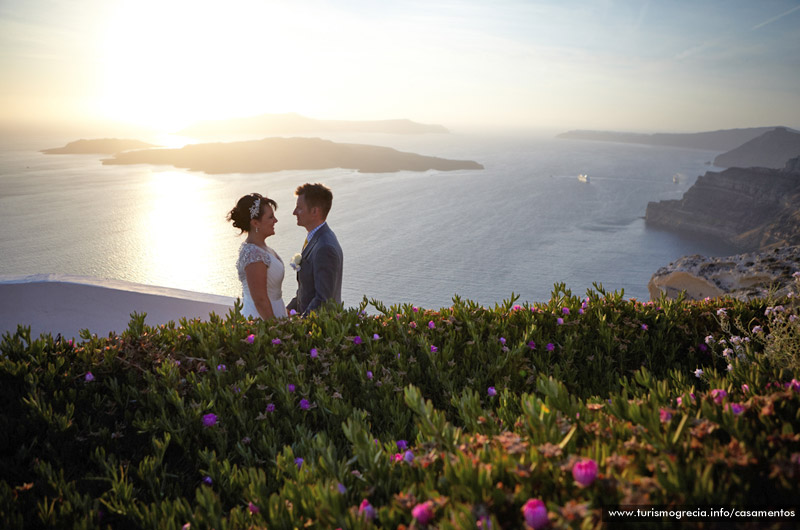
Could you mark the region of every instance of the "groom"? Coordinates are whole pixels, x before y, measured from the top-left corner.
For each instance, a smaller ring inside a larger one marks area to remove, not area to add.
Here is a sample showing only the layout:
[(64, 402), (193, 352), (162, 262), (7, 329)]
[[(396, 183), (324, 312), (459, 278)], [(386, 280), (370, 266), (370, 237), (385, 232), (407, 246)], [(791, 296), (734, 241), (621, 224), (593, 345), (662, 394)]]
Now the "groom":
[(296, 207), (293, 213), (297, 219), (297, 224), (305, 228), (308, 233), (304, 243), (299, 266), (292, 265), (297, 271), (298, 288), (296, 297), (287, 305), (287, 309), (306, 315), (330, 300), (340, 305), (343, 264), (343, 252), (334, 233), (328, 226), (326, 220), (332, 204), (332, 191), (323, 185), (306, 183), (295, 190), (297, 198)]

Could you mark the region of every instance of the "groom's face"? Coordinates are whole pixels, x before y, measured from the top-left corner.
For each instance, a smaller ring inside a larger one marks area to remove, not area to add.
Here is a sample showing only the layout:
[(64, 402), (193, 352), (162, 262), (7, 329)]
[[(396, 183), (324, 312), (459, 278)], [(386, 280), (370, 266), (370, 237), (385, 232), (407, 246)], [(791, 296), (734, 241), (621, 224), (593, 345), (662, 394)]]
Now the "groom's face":
[(310, 217), (311, 213), (306, 203), (304, 195), (297, 195), (296, 207), (293, 213), (297, 219), (297, 225), (307, 228), (311, 219)]

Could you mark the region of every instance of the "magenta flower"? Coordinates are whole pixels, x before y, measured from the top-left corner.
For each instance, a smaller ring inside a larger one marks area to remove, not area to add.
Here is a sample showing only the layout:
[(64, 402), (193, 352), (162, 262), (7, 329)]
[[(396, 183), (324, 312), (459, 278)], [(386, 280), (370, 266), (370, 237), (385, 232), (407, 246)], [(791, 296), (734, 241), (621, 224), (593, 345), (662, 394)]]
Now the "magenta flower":
[(677, 397), (676, 400), (678, 406), (681, 406), (682, 404), (682, 397)]
[(226, 371), (227, 369), (226, 365), (224, 364), (219, 364), (217, 367), (217, 371)]
[(562, 325), (564, 322), (563, 318), (559, 317), (558, 319), (557, 317), (557, 323), (558, 325)]
[(86, 373), (85, 377), (85, 381), (87, 382), (91, 382), (95, 380), (95, 378), (92, 373), (90, 371)]
[(282, 343), (280, 339), (278, 338), (274, 338), (276, 339), (272, 339), (271, 342), (274, 345), (280, 345)]
[(416, 322), (415, 321), (411, 321), (409, 325), (410, 325), (410, 327), (415, 329), (417, 326)]
[(253, 344), (255, 340), (255, 336), (254, 334), (250, 334), (245, 339), (248, 344)]
[(418, 312), (419, 310), (419, 308), (415, 306), (412, 307), (413, 312)]
[(301, 410), (307, 410), (310, 408), (310, 404), (308, 400), (306, 399), (301, 399), (299, 403)]
[(203, 483), (210, 486), (213, 484), (213, 481), (211, 477), (209, 476), (205, 476), (202, 480)]
[(273, 403), (269, 403), (266, 407), (266, 412), (270, 413), (275, 411), (275, 406)]
[(376, 333), (376, 334), (373, 335), (373, 340), (380, 340), (380, 335)]
[(579, 460), (573, 465), (572, 472), (575, 481), (582, 486), (589, 486), (595, 479), (598, 473), (598, 467), (595, 460), (587, 458)]
[(431, 501), (426, 501), (426, 502), (418, 504), (412, 509), (412, 516), (421, 524), (425, 525), (429, 523), (433, 518), (434, 514)]
[(714, 389), (711, 391), (711, 395), (715, 403), (720, 404), (721, 404), (724, 398), (727, 397), (727, 393), (725, 390), (721, 389)]
[(507, 344), (506, 343), (506, 339), (504, 337), (500, 337), (499, 342), (503, 345)]
[(532, 340), (527, 343), (529, 344), (527, 344), (530, 349), (535, 349), (536, 347), (536, 343)]
[(743, 393), (749, 392), (750, 388), (749, 389), (749, 385), (745, 384), (744, 383), (741, 387)]
[(563, 307), (562, 309), (562, 313), (565, 315), (569, 315), (570, 313), (570, 311), (568, 307)]
[(294, 316), (298, 314), (296, 310), (295, 309), (291, 309), (293, 310), (290, 310), (289, 315)]
[(287, 383), (287, 388), (288, 392), (293, 393), (294, 393), (296, 388), (294, 384), (289, 383), (288, 385)]
[(513, 311), (518, 311), (522, 309), (522, 306), (518, 305), (514, 305), (512, 308)]
[(363, 499), (359, 507), (358, 512), (359, 516), (363, 515), (366, 519), (371, 520), (376, 517), (376, 513), (374, 508), (372, 507), (367, 499)]
[(660, 420), (663, 424), (669, 422), (672, 418), (672, 413), (666, 409), (662, 408), (659, 410)]
[(296, 458), (295, 459), (295, 463), (298, 469), (300, 469), (302, 466), (304, 462), (304, 460), (302, 457), (298, 457)]
[(403, 461), (410, 464), (413, 463), (414, 459), (414, 455), (412, 451), (407, 449), (403, 455)]
[(360, 336), (357, 336), (352, 339), (354, 344), (358, 345), (362, 344), (363, 341)]
[(438, 348), (434, 345), (431, 345), (430, 349), (431, 353), (435, 353), (438, 352)]
[(373, 379), (373, 372), (371, 371), (367, 371), (366, 375), (369, 380)]
[(536, 530), (543, 528), (549, 524), (549, 520), (545, 504), (539, 499), (529, 499), (522, 508), (522, 512), (527, 526)]
[(647, 331), (648, 329), (648, 328), (647, 324), (642, 324), (641, 327), (642, 330)]
[(316, 348), (312, 348), (310, 351), (310, 357), (316, 359), (318, 356), (318, 351)]
[(487, 392), (490, 397), (492, 397), (496, 396), (497, 393), (495, 387), (491, 386), (489, 386)]
[(249, 513), (251, 514), (255, 514), (260, 512), (260, 511), (259, 507), (252, 502), (249, 502), (248, 509)]
[(736, 415), (740, 414), (744, 411), (744, 407), (741, 405), (737, 403), (732, 403), (730, 406), (731, 411)]
[(555, 350), (555, 345), (552, 343), (548, 343), (546, 347), (547, 350), (551, 352)]
[(578, 313), (581, 315), (585, 314), (584, 313), (584, 308), (582, 307), (583, 308), (579, 308)]
[(398, 449), (402, 451), (408, 448), (408, 444), (406, 440), (402, 439), (396, 442)]
[(433, 321), (429, 321), (428, 325), (429, 329), (434, 329), (435, 327), (435, 323)]
[(210, 413), (205, 415), (202, 418), (202, 422), (205, 427), (211, 427), (217, 424), (217, 417), (214, 413)]

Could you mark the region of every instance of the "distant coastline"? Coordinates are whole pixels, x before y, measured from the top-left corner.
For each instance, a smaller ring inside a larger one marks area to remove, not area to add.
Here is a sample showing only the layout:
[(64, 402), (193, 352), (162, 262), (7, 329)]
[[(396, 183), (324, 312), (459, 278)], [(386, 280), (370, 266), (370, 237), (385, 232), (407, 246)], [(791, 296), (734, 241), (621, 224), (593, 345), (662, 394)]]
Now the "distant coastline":
[(127, 139), (105, 138), (103, 139), (81, 139), (69, 143), (64, 147), (45, 149), (40, 152), (45, 154), (113, 154), (127, 150), (153, 148), (158, 146), (137, 140)]
[(334, 120), (322, 120), (310, 118), (294, 113), (268, 114), (250, 117), (222, 120), (203, 121), (182, 129), (178, 134), (200, 138), (220, 138), (230, 136), (240, 137), (244, 135), (256, 138), (278, 135), (297, 135), (332, 133), (432, 134), (446, 134), (450, 132), (444, 126), (435, 124), (422, 124), (406, 119), (375, 120), (369, 121)]
[(437, 170), (442, 171), (484, 169), (483, 165), (471, 160), (453, 160), (398, 151), (388, 147), (358, 144), (338, 143), (318, 138), (266, 138), (261, 140), (224, 143), (209, 143), (188, 145), (178, 149), (148, 149), (120, 152), (101, 162), (108, 165), (137, 164), (170, 165), (181, 168), (213, 174), (230, 173), (256, 173), (289, 170), (316, 170), (336, 168), (352, 169), (366, 173)]
[(624, 132), (581, 130), (574, 130), (557, 135), (557, 138), (565, 139), (599, 141), (663, 146), (718, 151), (729, 151), (738, 147), (745, 143), (776, 129), (788, 129), (781, 126), (733, 129), (694, 133), (663, 133), (647, 134)]

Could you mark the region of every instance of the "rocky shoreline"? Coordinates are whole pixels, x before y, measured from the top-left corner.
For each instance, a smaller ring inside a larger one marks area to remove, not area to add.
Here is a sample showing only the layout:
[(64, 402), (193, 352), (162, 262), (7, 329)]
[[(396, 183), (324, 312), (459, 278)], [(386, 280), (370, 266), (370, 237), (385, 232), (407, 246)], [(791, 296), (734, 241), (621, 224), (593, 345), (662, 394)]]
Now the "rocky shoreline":
[(709, 297), (729, 296), (742, 300), (764, 297), (772, 293), (779, 297), (787, 295), (795, 279), (792, 275), (800, 271), (800, 245), (777, 248), (763, 252), (754, 252), (725, 257), (709, 257), (697, 255), (683, 257), (673, 263), (659, 269), (650, 280), (648, 287), (651, 299), (655, 300), (663, 293), (669, 298), (676, 298), (684, 291), (687, 299), (700, 300)]

